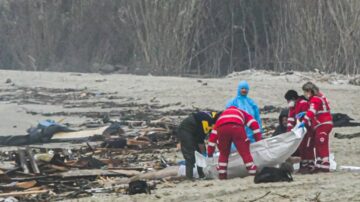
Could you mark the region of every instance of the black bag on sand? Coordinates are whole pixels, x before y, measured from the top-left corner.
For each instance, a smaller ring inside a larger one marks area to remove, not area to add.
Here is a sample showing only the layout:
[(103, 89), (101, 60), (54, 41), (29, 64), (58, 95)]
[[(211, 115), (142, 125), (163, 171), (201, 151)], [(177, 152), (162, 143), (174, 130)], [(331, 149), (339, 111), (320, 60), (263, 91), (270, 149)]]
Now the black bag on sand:
[(290, 168), (285, 168), (287, 167), (283, 166), (280, 168), (269, 167), (265, 167), (258, 173), (257, 173), (254, 179), (254, 183), (261, 183), (278, 182), (282, 182), (284, 181), (289, 182), (293, 181), (293, 179), (291, 173), (292, 172)]
[(151, 192), (150, 193), (150, 188), (147, 183), (147, 182), (142, 180), (138, 180), (136, 181), (131, 182), (130, 181), (129, 186), (127, 191), (129, 195), (131, 195), (143, 193), (150, 194)]

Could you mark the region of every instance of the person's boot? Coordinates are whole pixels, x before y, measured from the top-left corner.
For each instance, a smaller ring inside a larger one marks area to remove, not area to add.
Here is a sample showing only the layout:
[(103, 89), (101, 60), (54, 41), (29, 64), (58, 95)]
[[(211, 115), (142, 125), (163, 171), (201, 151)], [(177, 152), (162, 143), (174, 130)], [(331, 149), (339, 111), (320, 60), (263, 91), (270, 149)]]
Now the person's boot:
[(219, 173), (219, 179), (222, 180), (226, 180), (227, 178), (227, 173)]
[(301, 160), (300, 165), (300, 169), (299, 167), (298, 173), (305, 174), (308, 172), (308, 161), (306, 160)]
[(298, 172), (298, 173), (303, 174), (313, 174), (315, 171), (315, 165), (313, 160), (305, 160), (301, 162), (300, 163), (300, 168)]
[(316, 163), (315, 168), (315, 172), (318, 173), (324, 172), (325, 173), (330, 172), (330, 165), (329, 161), (317, 160)]
[(205, 173), (204, 175), (203, 168), (201, 167), (197, 167), (197, 171), (198, 171), (199, 178), (205, 178)]
[(186, 165), (186, 175), (187, 179), (192, 180), (193, 178), (193, 165), (187, 164)]
[(248, 171), (249, 174), (252, 175), (256, 175), (257, 167), (257, 166), (253, 164), (253, 165), (246, 167)]

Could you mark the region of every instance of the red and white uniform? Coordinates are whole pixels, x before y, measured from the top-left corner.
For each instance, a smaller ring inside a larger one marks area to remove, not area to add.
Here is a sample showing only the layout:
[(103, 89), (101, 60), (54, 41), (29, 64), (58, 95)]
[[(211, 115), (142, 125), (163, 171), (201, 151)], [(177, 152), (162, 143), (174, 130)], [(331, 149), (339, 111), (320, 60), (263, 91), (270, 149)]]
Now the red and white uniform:
[(321, 93), (318, 94), (320, 95), (313, 96), (309, 98), (310, 107), (306, 114), (304, 118), (305, 120), (306, 125), (315, 129), (320, 126), (323, 125), (333, 125), (332, 118), (330, 111), (329, 103), (326, 97)]
[(314, 131), (314, 144), (316, 152), (316, 157), (317, 161), (315, 167), (321, 169), (325, 171), (329, 171), (329, 136), (331, 131), (333, 127), (332, 117), (330, 111), (329, 103), (326, 97), (321, 93), (318, 94), (309, 98), (310, 107), (306, 114), (304, 118), (305, 123), (310, 129)]
[[(314, 158), (315, 160), (314, 151), (314, 141), (313, 132), (310, 128), (305, 135), (298, 149), (295, 153), (301, 157), (301, 168), (306, 168), (315, 166), (314, 165)], [(296, 124), (296, 115), (302, 112), (306, 112), (309, 110), (309, 106), (310, 106), (309, 102), (302, 97), (301, 97), (296, 100), (294, 107), (290, 107), (289, 110), (287, 127), (287, 131), (291, 131), (291, 129), (293, 129)]]
[(291, 131), (296, 124), (296, 115), (302, 112), (306, 112), (309, 108), (309, 104), (307, 100), (306, 100), (301, 97), (296, 100), (294, 107), (290, 107), (289, 110), (287, 125), (287, 131)]
[(253, 164), (253, 159), (250, 152), (250, 142), (247, 137), (245, 129), (245, 126), (247, 126), (253, 130), (255, 140), (258, 141), (262, 139), (261, 131), (258, 123), (251, 115), (246, 112), (235, 107), (231, 107), (222, 112), (222, 113), (216, 122), (211, 133), (209, 137), (208, 148), (208, 156), (212, 157), (215, 150), (215, 146), (217, 145), (220, 152), (218, 168), (219, 176), (220, 179), (227, 179), (227, 170), (228, 158), (230, 154), (231, 144), (233, 141), (247, 168), (250, 174), (255, 174), (257, 167)]

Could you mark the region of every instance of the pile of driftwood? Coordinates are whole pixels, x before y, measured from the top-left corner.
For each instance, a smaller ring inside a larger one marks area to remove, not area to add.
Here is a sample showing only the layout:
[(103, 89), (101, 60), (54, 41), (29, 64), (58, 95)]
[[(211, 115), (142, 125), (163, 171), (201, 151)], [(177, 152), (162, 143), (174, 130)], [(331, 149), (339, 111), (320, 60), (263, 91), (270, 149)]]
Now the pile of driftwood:
[[(56, 133), (48, 144), (5, 147), (0, 147), (0, 201), (10, 196), (22, 201), (41, 201), (58, 200), (88, 196), (97, 193), (126, 193), (131, 194), (144, 192), (149, 193), (151, 189), (154, 189), (156, 184), (166, 181), (166, 177), (177, 177), (178, 167), (171, 167), (175, 162), (170, 161), (164, 156), (171, 151), (175, 154), (176, 146), (176, 140), (174, 136), (174, 127), (171, 120), (167, 118), (147, 122), (141, 121), (129, 121), (122, 123), (124, 129), (113, 134), (112, 125), (97, 129)], [(103, 137), (102, 141), (92, 141), (91, 137), (98, 135)], [(81, 143), (74, 143), (74, 138), (82, 138), (77, 141)]]
[[(169, 176), (176, 176), (177, 170), (172, 169), (164, 159), (155, 160), (155, 155), (151, 158), (143, 155), (145, 151), (122, 149), (109, 149), (97, 148), (77, 150), (68, 150), (54, 149), (48, 152), (45, 148), (25, 147), (14, 151), (8, 152), (7, 158), (3, 160), (0, 166), (0, 198), (12, 196), (20, 200), (37, 201), (62, 200), (62, 199), (89, 196), (95, 193), (130, 193), (129, 185), (140, 180), (148, 180), (146, 191), (155, 188), (155, 185), (165, 180)], [(167, 167), (166, 172), (156, 172), (156, 170), (162, 170)]]

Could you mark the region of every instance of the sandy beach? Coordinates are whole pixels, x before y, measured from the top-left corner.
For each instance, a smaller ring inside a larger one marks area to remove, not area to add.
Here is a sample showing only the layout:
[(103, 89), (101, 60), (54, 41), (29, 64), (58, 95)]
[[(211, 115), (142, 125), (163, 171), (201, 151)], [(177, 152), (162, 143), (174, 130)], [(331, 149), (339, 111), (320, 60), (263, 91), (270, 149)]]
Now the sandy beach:
[[(146, 103), (155, 102), (163, 105), (170, 104), (170, 106), (161, 110), (179, 109), (208, 108), (219, 110), (223, 109), (227, 100), (236, 95), (237, 82), (246, 79), (251, 87), (249, 96), (255, 100), (261, 108), (267, 105), (279, 107), (287, 107), (283, 95), (289, 89), (294, 89), (300, 91), (302, 84), (309, 80), (313, 80), (327, 96), (330, 101), (332, 112), (344, 113), (360, 122), (360, 86), (348, 85), (346, 76), (335, 75), (322, 78), (329, 78), (320, 80), (318, 74), (305, 74), (297, 72), (290, 74), (278, 74), (261, 71), (246, 71), (215, 79), (195, 78), (140, 76), (115, 74), (108, 75), (94, 74), (40, 72), (8, 71), (0, 70), (1, 79), (0, 84), (0, 135), (9, 135), (24, 134), (26, 129), (40, 121), (49, 118), (56, 120), (63, 120), (68, 123), (81, 123), (94, 120), (79, 116), (57, 116), (45, 117), (40, 113), (49, 112), (68, 112), (105, 111), (114, 110), (95, 106), (88, 108), (66, 108), (63, 103), (76, 103), (80, 100), (65, 100), (47, 104), (29, 103), (18, 103), (16, 98), (27, 91), (23, 89), (39, 87), (46, 89), (77, 89), (81, 92), (90, 92), (95, 95), (89, 101), (107, 101), (103, 94), (113, 94), (118, 97), (112, 101), (121, 103), (126, 102)], [(360, 201), (360, 173), (339, 171), (326, 174), (306, 175), (295, 174), (293, 183), (253, 184), (253, 177), (239, 178), (224, 181), (214, 180), (204, 180), (192, 182), (185, 181), (178, 184), (168, 183), (161, 184), (149, 195), (142, 194), (133, 196), (123, 195), (98, 195), (73, 201), (234, 201)], [(338, 165), (360, 166), (360, 138), (348, 139), (338, 139), (330, 136), (331, 152), (335, 154), (335, 159)], [(360, 127), (347, 127), (343, 128), (335, 128), (334, 132), (349, 133), (360, 132)], [(279, 113), (270, 113), (262, 116), (262, 118), (276, 118)], [(182, 154), (173, 152), (179, 159)], [(12, 82), (5, 82), (8, 78)]]

